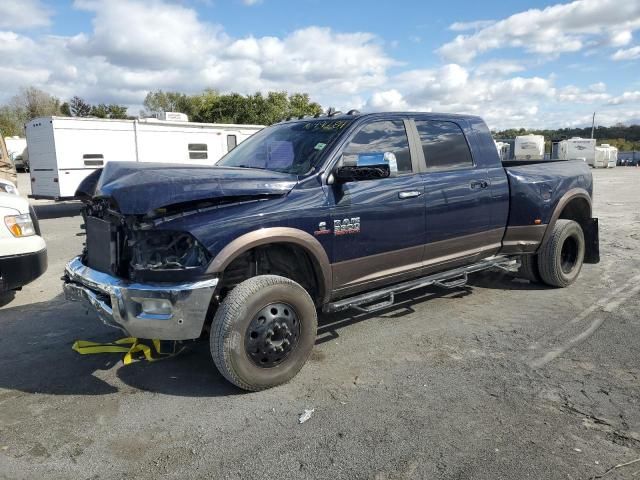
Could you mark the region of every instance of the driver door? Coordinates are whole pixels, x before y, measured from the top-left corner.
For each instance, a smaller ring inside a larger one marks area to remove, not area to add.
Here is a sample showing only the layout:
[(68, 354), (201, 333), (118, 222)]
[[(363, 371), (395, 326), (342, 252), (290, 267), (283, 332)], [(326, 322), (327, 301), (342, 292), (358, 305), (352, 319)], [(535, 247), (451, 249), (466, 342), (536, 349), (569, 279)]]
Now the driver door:
[(424, 185), (417, 164), (417, 155), (412, 155), (404, 119), (374, 121), (364, 125), (352, 138), (342, 152), (344, 158), (361, 155), (383, 155), (388, 152), (395, 155), (398, 170), (397, 175), (385, 178), (342, 182), (336, 181), (329, 188), (329, 200), (331, 204), (331, 225), (333, 241), (333, 284), (338, 293), (346, 294), (374, 287), (391, 279), (403, 278), (420, 268), (426, 235), (425, 218)]

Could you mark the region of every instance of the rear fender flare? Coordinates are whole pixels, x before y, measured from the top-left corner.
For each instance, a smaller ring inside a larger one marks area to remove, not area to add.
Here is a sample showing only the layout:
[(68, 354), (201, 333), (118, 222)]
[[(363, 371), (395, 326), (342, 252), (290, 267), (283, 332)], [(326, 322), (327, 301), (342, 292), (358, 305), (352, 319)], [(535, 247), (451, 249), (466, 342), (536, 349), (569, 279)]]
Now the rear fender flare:
[(560, 217), (566, 206), (572, 201), (580, 198), (586, 200), (589, 207), (588, 218), (591, 218), (592, 214), (592, 203), (590, 195), (585, 189), (579, 188), (575, 188), (566, 192), (560, 199), (557, 204), (549, 221), (544, 235), (539, 248), (546, 244), (550, 237), (556, 222)]

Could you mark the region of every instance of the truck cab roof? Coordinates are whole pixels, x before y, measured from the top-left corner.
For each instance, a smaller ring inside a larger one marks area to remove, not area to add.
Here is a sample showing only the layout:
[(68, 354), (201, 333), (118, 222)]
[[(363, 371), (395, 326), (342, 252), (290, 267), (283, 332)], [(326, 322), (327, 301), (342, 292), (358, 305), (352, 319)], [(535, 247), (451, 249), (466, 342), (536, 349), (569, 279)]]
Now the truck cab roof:
[(361, 113), (353, 110), (348, 113), (337, 112), (336, 114), (328, 115), (312, 116), (298, 117), (285, 120), (278, 123), (290, 123), (302, 121), (327, 120), (348, 120), (370, 118), (385, 118), (401, 116), (407, 116), (411, 117), (416, 116), (427, 119), (449, 120), (453, 121), (468, 120), (478, 120), (482, 121), (481, 117), (473, 115), (432, 112), (408, 111), (369, 112), (367, 113)]

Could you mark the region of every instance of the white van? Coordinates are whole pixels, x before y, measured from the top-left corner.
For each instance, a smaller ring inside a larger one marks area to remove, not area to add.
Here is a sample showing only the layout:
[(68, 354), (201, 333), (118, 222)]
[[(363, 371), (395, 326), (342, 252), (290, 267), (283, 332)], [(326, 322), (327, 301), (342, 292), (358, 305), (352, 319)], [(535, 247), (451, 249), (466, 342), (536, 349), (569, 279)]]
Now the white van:
[(119, 120), (94, 118), (60, 117), (38, 117), (25, 125), (29, 157), (32, 198), (54, 199), (73, 198), (78, 185), (92, 172), (110, 161), (122, 161), (180, 163), (212, 166), (224, 155), (242, 141), (264, 127), (259, 125), (212, 124), (180, 121), (166, 121), (154, 119)]
[(17, 194), (17, 189), (6, 180), (0, 180), (0, 295), (19, 289), (37, 278), (44, 273), (47, 267), (47, 253), (45, 241), (40, 235), (39, 225), (35, 213), (27, 200)]

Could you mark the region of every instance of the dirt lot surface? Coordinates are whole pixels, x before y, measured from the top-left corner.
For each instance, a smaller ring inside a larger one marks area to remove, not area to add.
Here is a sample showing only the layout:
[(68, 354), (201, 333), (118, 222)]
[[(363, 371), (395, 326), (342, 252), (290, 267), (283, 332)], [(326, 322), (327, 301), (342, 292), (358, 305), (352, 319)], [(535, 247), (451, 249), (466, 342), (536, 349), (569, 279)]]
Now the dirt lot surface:
[[(595, 170), (595, 216), (600, 217), (602, 262), (585, 266), (578, 282), (567, 289), (544, 288), (497, 273), (474, 275), (468, 288), (451, 291), (428, 289), (401, 298), (401, 304), (379, 315), (323, 315), (313, 358), (290, 384), (264, 392), (244, 393), (226, 383), (214, 368), (206, 345), (197, 345), (179, 357), (154, 363), (140, 362), (123, 367), (120, 354), (80, 356), (70, 349), (74, 339), (109, 341), (122, 336), (102, 325), (79, 305), (64, 302), (59, 278), (65, 262), (81, 250), (77, 205), (37, 203), (50, 256), (49, 271), (0, 309), (0, 478), (118, 479), (123, 478), (207, 478), (546, 479), (586, 479), (601, 475), (612, 466), (640, 459), (640, 168)], [(640, 462), (612, 470), (605, 478), (640, 479)], [(310, 420), (300, 425), (297, 418), (306, 409), (315, 409)]]

